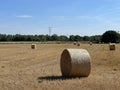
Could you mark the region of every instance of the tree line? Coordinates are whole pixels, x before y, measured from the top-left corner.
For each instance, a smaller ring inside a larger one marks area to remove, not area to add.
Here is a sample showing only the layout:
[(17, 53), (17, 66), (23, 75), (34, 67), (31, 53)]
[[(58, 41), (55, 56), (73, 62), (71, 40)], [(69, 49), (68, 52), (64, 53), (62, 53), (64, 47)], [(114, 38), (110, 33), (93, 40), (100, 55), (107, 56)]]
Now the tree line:
[(18, 34), (14, 35), (0, 34), (0, 41), (86, 41), (99, 42), (101, 37), (101, 35), (89, 36), (85, 36), (73, 35), (68, 36), (70, 37), (63, 35), (58, 36), (57, 34), (50, 35), (52, 36), (46, 35), (24, 35)]
[(60, 36), (56, 34), (50, 35), (52, 36), (46, 35), (24, 35), (18, 34), (14, 35), (0, 34), (0, 40), (1, 42), (6, 41), (39, 41), (43, 42), (48, 41), (88, 41), (96, 43), (102, 42), (107, 43), (112, 42), (117, 43), (115, 42), (120, 42), (120, 34), (115, 31), (111, 30), (109, 30), (104, 33), (103, 34), (103, 35), (86, 36), (74, 35), (70, 35), (69, 37), (64, 35), (60, 35)]

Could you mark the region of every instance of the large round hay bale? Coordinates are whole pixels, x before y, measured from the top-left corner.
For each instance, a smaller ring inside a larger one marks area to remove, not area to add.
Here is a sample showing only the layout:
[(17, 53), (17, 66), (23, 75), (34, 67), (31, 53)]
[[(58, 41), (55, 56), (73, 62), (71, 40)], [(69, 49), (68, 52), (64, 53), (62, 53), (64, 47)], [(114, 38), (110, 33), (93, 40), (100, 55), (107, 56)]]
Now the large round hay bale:
[(62, 75), (65, 76), (80, 77), (89, 76), (91, 69), (90, 56), (87, 50), (83, 49), (66, 49), (62, 52), (61, 57), (60, 64)]
[(31, 44), (31, 49), (36, 49), (36, 44)]
[(115, 43), (109, 43), (109, 49), (111, 50), (115, 50)]

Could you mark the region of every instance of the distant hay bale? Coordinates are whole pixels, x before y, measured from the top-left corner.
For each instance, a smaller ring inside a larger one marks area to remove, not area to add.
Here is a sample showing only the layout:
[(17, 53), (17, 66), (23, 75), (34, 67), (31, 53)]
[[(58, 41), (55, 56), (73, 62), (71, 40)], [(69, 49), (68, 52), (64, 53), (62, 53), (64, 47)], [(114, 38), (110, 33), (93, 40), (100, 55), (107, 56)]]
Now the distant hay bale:
[(101, 44), (101, 42), (98, 43)]
[(115, 50), (115, 43), (109, 43), (109, 49), (111, 50)]
[(90, 42), (88, 43), (91, 45), (94, 43)]
[(80, 42), (77, 42), (77, 46), (80, 46)]
[(74, 42), (74, 45), (78, 44), (76, 43), (78, 42)]
[(83, 77), (87, 76), (85, 77), (89, 76), (91, 69), (90, 56), (87, 50), (83, 49), (66, 49), (62, 52), (61, 57), (60, 63), (61, 71), (62, 75), (65, 76), (79, 77)]
[(36, 44), (31, 44), (31, 49), (36, 49)]

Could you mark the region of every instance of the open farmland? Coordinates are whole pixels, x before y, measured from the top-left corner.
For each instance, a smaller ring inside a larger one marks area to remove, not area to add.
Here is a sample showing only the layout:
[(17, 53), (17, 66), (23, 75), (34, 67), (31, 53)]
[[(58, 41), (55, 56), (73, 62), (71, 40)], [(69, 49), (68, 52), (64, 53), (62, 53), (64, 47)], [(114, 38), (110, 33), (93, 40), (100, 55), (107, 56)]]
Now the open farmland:
[[(95, 44), (91, 45), (87, 44), (81, 44), (81, 46), (76, 46), (72, 44), (36, 44), (37, 48), (33, 50), (30, 46), (32, 45), (30, 44), (0, 44), (0, 90), (120, 90), (120, 46), (118, 43), (116, 46), (116, 50), (114, 51), (109, 51), (108, 45), (104, 44)], [(62, 52), (62, 51), (67, 48), (82, 48), (87, 49), (90, 54), (91, 58), (92, 68), (91, 73), (89, 77), (79, 78), (67, 78), (61, 77), (60, 66), (60, 56)]]

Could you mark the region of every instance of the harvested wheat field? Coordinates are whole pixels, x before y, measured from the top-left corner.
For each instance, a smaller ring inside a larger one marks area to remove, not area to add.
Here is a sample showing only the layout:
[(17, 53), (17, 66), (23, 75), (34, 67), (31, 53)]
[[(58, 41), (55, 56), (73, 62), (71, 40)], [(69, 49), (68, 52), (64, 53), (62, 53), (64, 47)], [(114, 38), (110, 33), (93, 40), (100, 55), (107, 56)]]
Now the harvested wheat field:
[[(72, 44), (35, 44), (37, 45), (37, 49), (31, 49), (31, 44), (0, 44), (0, 90), (120, 90), (120, 46), (118, 43), (116, 46), (116, 50), (110, 51), (109, 49), (109, 45), (103, 44), (93, 44), (92, 46), (88, 44), (81, 44), (79, 47)], [(62, 76), (60, 69), (60, 59), (62, 51), (67, 48), (82, 48), (88, 50), (89, 53), (91, 57), (91, 63), (92, 63), (90, 76), (86, 77), (81, 77), (72, 78), (62, 77), (61, 74)]]

